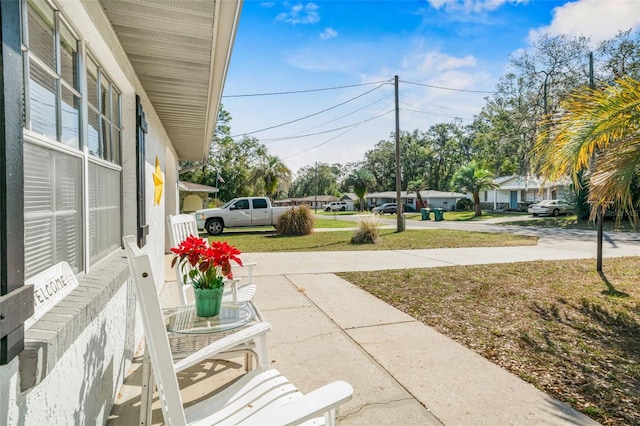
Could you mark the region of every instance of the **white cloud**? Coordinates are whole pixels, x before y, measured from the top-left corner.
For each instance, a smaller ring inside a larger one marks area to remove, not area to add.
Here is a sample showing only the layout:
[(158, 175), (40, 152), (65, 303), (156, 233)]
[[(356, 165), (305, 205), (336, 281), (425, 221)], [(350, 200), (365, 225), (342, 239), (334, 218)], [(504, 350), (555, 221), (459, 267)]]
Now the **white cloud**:
[(285, 3), (285, 7), (289, 7), (289, 11), (281, 13), (276, 17), (276, 21), (278, 21), (293, 24), (314, 24), (321, 20), (318, 11), (319, 7), (313, 1), (305, 4), (299, 3), (292, 5)]
[(261, 4), (259, 5), (264, 8), (270, 8), (274, 6), (276, 4), (273, 2), (267, 1), (259, 3)]
[(320, 34), (320, 37), (322, 40), (326, 40), (331, 39), (337, 37), (338, 34), (336, 30), (332, 28), (328, 27)]
[(580, 0), (567, 3), (554, 9), (552, 22), (547, 26), (536, 29), (530, 31), (529, 36), (530, 41), (534, 41), (540, 38), (543, 34), (548, 33), (552, 35), (567, 34), (573, 36), (578, 36), (582, 35), (590, 37), (592, 42), (596, 43), (613, 37), (621, 30), (636, 29), (640, 28), (640, 3), (636, 0), (625, 1), (603, 0)]
[(426, 0), (434, 9), (444, 9), (448, 11), (463, 11), (468, 13), (473, 12), (493, 11), (505, 4), (518, 4), (527, 2), (530, 0)]
[(420, 70), (424, 72), (434, 73), (438, 73), (454, 69), (474, 67), (476, 66), (476, 60), (471, 54), (463, 57), (457, 57), (445, 54), (438, 51), (432, 51), (425, 54), (420, 65)]

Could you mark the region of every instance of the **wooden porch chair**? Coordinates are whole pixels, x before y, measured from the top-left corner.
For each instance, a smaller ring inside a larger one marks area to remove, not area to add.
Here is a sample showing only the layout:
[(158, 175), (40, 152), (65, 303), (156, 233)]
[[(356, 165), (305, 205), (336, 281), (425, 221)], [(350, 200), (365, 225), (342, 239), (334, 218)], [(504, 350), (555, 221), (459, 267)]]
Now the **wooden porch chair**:
[(139, 306), (141, 310), (144, 329), (155, 377), (165, 424), (182, 426), (191, 425), (241, 424), (268, 425), (323, 424), (334, 425), (338, 406), (352, 398), (353, 388), (347, 382), (334, 382), (303, 396), (287, 379), (274, 369), (267, 370), (263, 363), (224, 389), (197, 403), (188, 407), (183, 406), (176, 374), (205, 359), (210, 359), (220, 352), (251, 340), (258, 340), (262, 351), (266, 352), (266, 333), (271, 327), (266, 321), (223, 338), (174, 364), (163, 320), (162, 312), (148, 255), (143, 254), (137, 246), (133, 235), (123, 238)]
[[(195, 218), (193, 214), (180, 214), (178, 215), (169, 215), (167, 218), (171, 247), (176, 247), (185, 239), (190, 235), (197, 236), (199, 235)], [(247, 280), (234, 279), (229, 281), (229, 288), (226, 288), (223, 297), (223, 301), (229, 301), (240, 302), (253, 300), (256, 290), (256, 286), (253, 282), (253, 268), (257, 263), (247, 263), (243, 265), (248, 269), (248, 276)], [(187, 294), (190, 290), (191, 286), (189, 282), (184, 282), (184, 271), (180, 271), (180, 266), (176, 264), (174, 268), (178, 285), (181, 291), (179, 293), (181, 304), (187, 304)]]

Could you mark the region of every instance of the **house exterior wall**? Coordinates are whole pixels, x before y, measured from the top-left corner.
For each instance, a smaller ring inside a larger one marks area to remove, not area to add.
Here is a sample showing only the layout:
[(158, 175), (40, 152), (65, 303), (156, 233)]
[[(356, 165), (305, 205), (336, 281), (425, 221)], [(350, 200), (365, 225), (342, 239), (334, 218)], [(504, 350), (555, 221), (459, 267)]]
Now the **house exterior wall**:
[[(564, 182), (556, 184), (547, 184), (543, 185), (540, 181), (533, 179), (526, 180), (525, 178), (515, 176), (507, 179), (500, 180), (498, 184), (498, 188), (480, 192), (481, 207), (484, 209), (511, 209), (511, 194), (514, 190), (517, 195), (517, 209), (526, 211), (526, 207), (532, 203), (547, 199), (568, 199), (571, 195), (570, 187), (568, 182)], [(472, 199), (470, 192), (468, 197)]]
[(456, 198), (438, 198), (434, 197), (432, 198), (423, 198), (429, 208), (440, 208), (449, 211), (454, 211), (456, 203)]
[[(117, 249), (79, 275), (79, 286), (25, 332), (25, 352), (8, 364), (0, 367), (0, 375), (3, 385), (0, 391), (0, 418), (8, 419), (8, 424), (24, 425), (59, 424), (104, 424), (111, 410), (114, 399), (142, 336), (141, 322), (137, 320), (135, 299), (123, 250)], [(164, 282), (165, 224), (166, 212), (177, 212), (177, 162), (171, 142), (135, 74), (98, 2), (86, 2), (66, 0), (55, 4), (121, 92), (122, 130), (122, 197), (121, 201), (122, 235), (135, 234), (137, 225), (136, 156), (136, 131), (135, 96), (140, 95), (148, 126), (145, 157), (145, 210), (149, 231), (143, 251), (149, 253), (158, 286)], [(159, 204), (154, 203), (154, 173), (156, 157), (159, 161), (164, 181), (163, 193)]]

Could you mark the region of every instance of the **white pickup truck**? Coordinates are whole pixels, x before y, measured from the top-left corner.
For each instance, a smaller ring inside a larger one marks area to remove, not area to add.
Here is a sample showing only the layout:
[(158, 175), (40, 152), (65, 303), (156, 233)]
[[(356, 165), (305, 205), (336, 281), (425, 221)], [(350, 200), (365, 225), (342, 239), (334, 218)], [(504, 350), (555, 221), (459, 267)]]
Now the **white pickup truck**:
[(194, 213), (199, 230), (205, 230), (211, 235), (218, 235), (222, 233), (224, 228), (243, 227), (266, 226), (272, 226), (276, 224), (279, 217), (289, 207), (273, 207), (269, 199), (265, 197), (245, 197), (243, 198), (234, 198), (218, 208), (207, 209), (199, 210)]

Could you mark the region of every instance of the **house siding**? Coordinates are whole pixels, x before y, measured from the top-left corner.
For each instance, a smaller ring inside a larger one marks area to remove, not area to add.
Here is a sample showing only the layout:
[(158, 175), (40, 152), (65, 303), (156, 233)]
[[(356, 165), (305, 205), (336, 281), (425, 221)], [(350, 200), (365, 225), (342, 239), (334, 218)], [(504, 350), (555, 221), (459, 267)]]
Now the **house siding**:
[[(135, 296), (130, 283), (129, 272), (122, 249), (117, 249), (78, 277), (80, 284), (75, 290), (25, 332), (25, 351), (7, 365), (0, 367), (0, 378), (3, 384), (0, 394), (0, 416), (10, 424), (22, 425), (61, 424), (104, 424), (142, 336), (142, 328), (137, 316)], [(145, 164), (146, 217), (149, 230), (144, 251), (149, 254), (158, 285), (165, 281), (164, 255), (165, 251), (165, 216), (178, 211), (177, 156), (171, 142), (149, 100), (98, 2), (89, 2), (66, 0), (57, 2), (60, 12), (78, 34), (121, 92), (122, 128), (122, 191), (121, 210), (123, 235), (136, 234), (137, 216), (135, 125), (135, 95), (141, 96), (148, 126), (146, 141)], [(164, 186), (160, 203), (154, 205), (154, 184), (152, 178), (157, 157), (163, 174)]]

